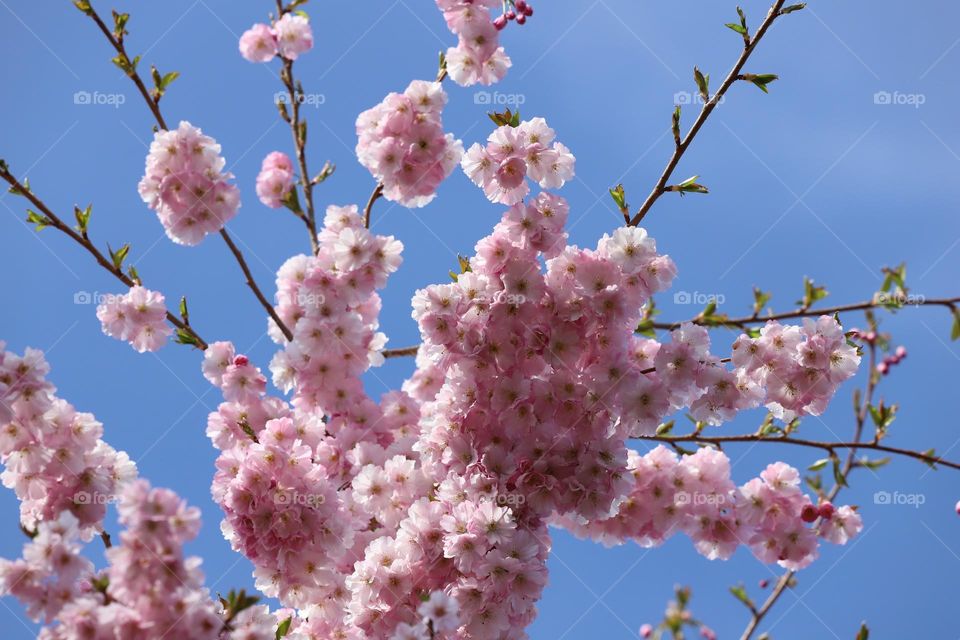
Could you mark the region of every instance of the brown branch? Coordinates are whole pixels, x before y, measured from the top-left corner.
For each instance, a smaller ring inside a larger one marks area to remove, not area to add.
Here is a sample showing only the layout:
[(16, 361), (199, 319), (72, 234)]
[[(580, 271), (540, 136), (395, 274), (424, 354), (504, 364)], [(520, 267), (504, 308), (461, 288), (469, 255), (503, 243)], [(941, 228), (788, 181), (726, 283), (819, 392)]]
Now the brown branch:
[[(158, 126), (164, 130), (168, 129), (159, 107), (159, 98), (154, 99), (147, 90), (139, 74), (127, 56), (122, 37), (117, 37), (106, 25), (91, 5), (88, 10), (84, 11), (94, 21), (117, 52), (129, 65), (126, 75), (134, 82), (154, 116)], [(253, 277), (242, 253), (235, 245), (224, 227), (220, 233), (245, 275), (247, 284), (265, 310), (276, 323), (288, 340), (292, 340), (292, 334), (280, 319), (273, 306), (265, 297)]]
[[(806, 317), (817, 317), (823, 315), (832, 315), (836, 313), (867, 310), (881, 308), (889, 308), (889, 305), (881, 301), (872, 300), (862, 302), (817, 309), (802, 308), (787, 312), (772, 314), (765, 316), (754, 315), (734, 318), (716, 317), (711, 319), (700, 316), (684, 321), (669, 323), (659, 323), (655, 322), (649, 325), (656, 329), (667, 330), (677, 329), (685, 322), (706, 326), (723, 326), (729, 328), (744, 328), (752, 324), (761, 324), (773, 320), (795, 319)], [(951, 308), (960, 303), (960, 296), (951, 298), (919, 299), (907, 306), (942, 306)]]
[(383, 195), (384, 185), (383, 183), (378, 183), (371, 194), (365, 207), (364, 212), (364, 225), (369, 230), (370, 226), (371, 213), (374, 203)]
[(786, 436), (765, 437), (758, 434), (746, 434), (722, 436), (705, 436), (700, 433), (680, 436), (658, 435), (646, 436), (640, 436), (634, 439), (669, 443), (667, 444), (686, 443), (711, 444), (720, 445), (728, 443), (740, 443), (744, 442), (757, 443), (779, 443), (820, 449), (832, 454), (838, 449), (865, 449), (879, 451), (916, 459), (929, 464), (941, 464), (946, 467), (960, 470), (960, 463), (950, 461), (937, 456), (916, 451), (883, 445), (877, 442), (862, 442), (858, 441), (842, 442), (817, 441)]
[(385, 350), (381, 352), (384, 358), (390, 359), (391, 358), (401, 357), (416, 356), (421, 345), (419, 345), (409, 347)]
[(629, 220), (629, 226), (637, 226), (642, 220), (659, 197), (668, 191), (667, 183), (684, 154), (709, 116), (728, 90), (737, 80), (743, 67), (768, 29), (780, 14), (779, 12), (785, 0), (777, 0), (749, 43), (745, 43), (744, 48), (739, 58), (716, 93), (706, 101), (693, 125), (687, 134), (677, 145), (661, 176), (648, 197), (633, 218)]
[[(305, 224), (309, 233), (312, 252), (315, 256), (319, 250), (313, 194), (314, 183), (308, 171), (306, 153), (306, 123), (301, 120), (300, 109), (303, 93), (301, 85), (295, 81), (293, 74), (293, 61), (283, 57), (283, 68), (281, 72), (281, 79), (289, 95), (291, 108), (291, 114), (286, 116), (285, 108), (281, 113), (290, 126), (294, 142), (295, 150), (300, 176), (300, 183), (304, 193), (305, 211), (301, 217)], [(278, 9), (281, 15), (285, 11), (278, 1)]]
[(235, 257), (243, 272), (246, 278), (246, 282), (262, 305), (280, 329), (288, 341), (292, 341), (294, 337), (292, 333), (279, 316), (274, 308), (265, 297), (255, 281), (247, 263), (242, 253), (233, 241), (226, 228), (221, 228), (220, 234)]
[[(154, 99), (147, 88), (136, 70), (132, 68), (126, 74), (134, 83), (153, 114), (160, 128), (164, 130), (168, 129), (159, 107), (159, 99)], [(92, 5), (87, 13), (106, 37), (121, 58), (129, 64), (133, 64), (127, 53), (122, 39), (117, 37), (103, 21)]]
[[(50, 226), (65, 234), (86, 250), (94, 257), (98, 264), (129, 288), (140, 284), (119, 268), (93, 244), (86, 233), (80, 233), (66, 223), (32, 192), (17, 180), (9, 171), (5, 164), (0, 163), (0, 177), (12, 186), (14, 190), (25, 198), (44, 215)], [(173, 326), (185, 332), (196, 341), (196, 346), (202, 350), (207, 349), (207, 344), (190, 325), (167, 310), (166, 318)]]

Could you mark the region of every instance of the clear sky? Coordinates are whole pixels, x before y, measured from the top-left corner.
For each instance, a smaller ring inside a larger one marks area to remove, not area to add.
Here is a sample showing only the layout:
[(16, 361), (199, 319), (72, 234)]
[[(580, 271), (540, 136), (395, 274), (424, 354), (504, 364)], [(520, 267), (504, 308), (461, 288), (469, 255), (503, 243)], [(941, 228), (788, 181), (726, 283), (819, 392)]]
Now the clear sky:
[[(773, 308), (792, 309), (805, 275), (829, 286), (831, 303), (865, 300), (878, 287), (880, 267), (907, 260), (913, 292), (930, 297), (957, 295), (960, 263), (957, 176), (960, 167), (956, 69), (960, 62), (960, 11), (954, 3), (843, 3), (814, 0), (808, 9), (777, 22), (750, 63), (747, 71), (780, 74), (769, 95), (741, 82), (715, 112), (677, 171), (678, 180), (698, 173), (711, 195), (662, 198), (647, 219), (647, 228), (680, 267), (675, 289), (658, 300), (666, 319), (690, 318), (700, 307), (673, 303), (674, 291), (723, 295), (722, 312), (748, 313), (753, 284), (775, 292)], [(73, 205), (93, 202), (92, 234), (101, 245), (132, 243), (131, 258), (147, 282), (173, 300), (188, 294), (193, 322), (207, 339), (230, 339), (264, 368), (273, 354), (263, 315), (222, 243), (212, 237), (196, 249), (172, 246), (136, 193), (153, 121), (131, 85), (111, 63), (107, 42), (71, 3), (0, 0), (0, 156), (64, 217)], [(503, 39), (515, 65), (494, 97), (522, 101), (523, 116), (543, 115), (577, 156), (577, 177), (560, 192), (571, 202), (571, 241), (588, 247), (621, 222), (605, 190), (621, 181), (635, 207), (648, 192), (670, 154), (669, 116), (678, 92), (693, 92), (692, 68), (696, 63), (718, 83), (740, 52), (740, 38), (722, 25), (735, 19), (734, 1), (571, 0), (533, 2), (537, 12), (525, 28), (509, 28)], [(204, 435), (206, 416), (219, 399), (200, 374), (198, 354), (174, 345), (147, 356), (102, 335), (92, 307), (77, 294), (120, 290), (89, 256), (50, 229), (38, 235), (23, 222), (23, 202), (6, 194), (0, 197), (0, 335), (15, 352), (29, 346), (46, 349), (60, 394), (104, 423), (108, 442), (127, 451), (154, 485), (169, 486), (203, 509), (205, 528), (189, 551), (203, 556), (207, 582), (215, 592), (252, 584), (250, 563), (231, 552), (219, 531), (220, 509), (208, 498), (215, 451)], [(955, 638), (960, 519), (954, 512), (960, 476), (898, 459), (880, 472), (858, 471), (843, 500), (861, 506), (865, 532), (848, 547), (827, 546), (765, 623), (777, 640), (853, 638), (861, 620), (868, 620), (876, 638)], [(271, 150), (291, 150), (290, 133), (276, 115), (277, 66), (247, 64), (236, 51), (239, 34), (271, 9), (268, 0), (118, 1), (131, 15), (129, 49), (162, 70), (182, 72), (162, 104), (168, 121), (189, 120), (220, 141), (245, 203), (230, 227), (264, 286), (287, 256), (307, 250), (302, 225), (290, 215), (262, 207), (252, 189), (261, 159)], [(437, 52), (454, 42), (432, 1), (410, 0), (327, 3), (310, 2), (317, 46), (295, 66), (316, 105), (308, 109), (310, 162), (335, 161), (337, 174), (315, 194), (320, 204), (364, 203), (374, 182), (353, 156), (355, 116), (390, 92), (435, 74)], [(724, 638), (739, 638), (748, 615), (726, 589), (741, 580), (759, 598), (758, 580), (775, 574), (742, 549), (730, 562), (707, 562), (682, 535), (653, 551), (630, 545), (610, 550), (556, 532), (550, 582), (530, 633), (534, 639), (633, 638), (640, 623), (658, 620), (675, 583), (693, 587), (695, 612)], [(382, 325), (396, 347), (418, 341), (408, 302), (416, 288), (441, 280), (502, 215), (458, 170), (429, 207), (413, 211), (381, 202), (374, 211), (375, 231), (397, 235), (406, 245), (404, 265), (385, 292)], [(949, 315), (939, 309), (908, 309), (882, 322), (911, 353), (879, 391), (902, 407), (889, 442), (960, 457), (956, 420), (958, 348), (949, 341)], [(490, 133), (482, 93), (446, 84), (451, 97), (444, 124), (468, 145)], [(778, 457), (805, 468), (818, 454), (766, 444), (729, 449), (736, 481), (744, 482)], [(824, 417), (805, 421), (801, 433), (812, 438), (846, 439), (853, 430), (850, 394), (863, 375), (844, 386)], [(0, 491), (0, 556), (18, 556), (22, 544), (12, 492)], [(11, 640), (34, 636), (15, 601), (0, 599), (0, 629)], [(373, 394), (398, 386), (413, 363), (393, 360), (368, 379)], [(877, 491), (923, 496), (919, 507), (875, 503)], [(755, 430), (763, 412), (752, 412), (721, 428), (727, 433)], [(768, 4), (744, 0), (748, 22), (757, 26)], [(733, 334), (715, 333), (716, 353), (723, 353)], [(74, 104), (75, 92), (89, 92), (98, 104)]]

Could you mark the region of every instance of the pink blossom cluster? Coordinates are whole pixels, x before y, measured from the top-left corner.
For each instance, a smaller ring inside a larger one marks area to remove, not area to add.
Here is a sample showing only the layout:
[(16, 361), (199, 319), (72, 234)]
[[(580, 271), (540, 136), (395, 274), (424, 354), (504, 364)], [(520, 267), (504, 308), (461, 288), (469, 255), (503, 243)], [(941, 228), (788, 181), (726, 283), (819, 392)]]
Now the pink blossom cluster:
[(256, 192), (261, 202), (269, 208), (280, 208), (294, 186), (294, 172), (292, 163), (289, 157), (284, 152), (274, 151), (267, 155), (263, 160), (261, 169), (256, 180)]
[(447, 26), (459, 39), (457, 46), (448, 49), (446, 55), (446, 68), (452, 80), (463, 87), (480, 83), (486, 85), (490, 85), (502, 80), (512, 63), (499, 43), (499, 30), (503, 28), (495, 23), (490, 14), (491, 10), (503, 5), (502, 0), (436, 0), (437, 5), (443, 13)]
[(30, 349), (22, 356), (3, 351), (0, 342), (0, 386), (7, 387), (1, 402), (7, 414), (0, 436), (0, 458), (5, 468), (0, 478), (6, 487), (12, 489), (21, 501), (20, 523), (30, 531), (43, 522), (56, 520), (63, 512), (71, 513), (87, 538), (100, 531), (108, 502), (121, 485), (136, 474), (135, 466), (125, 453), (116, 451), (102, 440), (102, 426), (91, 414), (78, 412), (70, 404), (55, 396), (55, 388), (44, 379), (49, 369), (41, 351)]
[(563, 187), (564, 183), (574, 177), (575, 158), (568, 148), (559, 142), (555, 142), (555, 133), (542, 118), (534, 118), (517, 126), (503, 125), (491, 133), (485, 146), (475, 143), (463, 156), (461, 164), (466, 174), (476, 185), (481, 187), (490, 201), (510, 205), (520, 202), (530, 191), (527, 176), (544, 189)]
[(383, 196), (406, 207), (422, 207), (432, 200), (440, 183), (450, 174), (460, 161), (463, 151), (461, 142), (443, 131), (442, 112), (448, 98), (439, 82), (412, 81), (403, 94), (391, 93), (378, 105), (360, 114), (356, 122), (358, 141), (356, 152), (359, 160), (383, 186)]
[(102, 325), (102, 329), (105, 334), (117, 339), (129, 342), (133, 348), (141, 353), (159, 350), (166, 342), (173, 329), (166, 323), (166, 314), (165, 297), (161, 294), (138, 285), (131, 288), (128, 293), (106, 296), (97, 309), (97, 316)]
[(187, 121), (182, 121), (176, 130), (156, 132), (146, 160), (146, 171), (138, 186), (142, 200), (156, 212), (167, 234), (175, 243), (193, 246), (199, 244), (207, 234), (220, 231), (228, 221), (235, 216), (240, 206), (239, 189), (228, 181), (234, 177), (230, 172), (224, 172), (225, 160), (220, 154), (221, 146)]
[(785, 326), (769, 321), (761, 330), (759, 338), (741, 335), (733, 345), (732, 361), (739, 374), (766, 388), (766, 405), (776, 417), (788, 422), (798, 416), (822, 414), (841, 383), (854, 375), (861, 360), (856, 348), (848, 342), (841, 326), (832, 316), (822, 316), (815, 320), (805, 317), (803, 327)]
[(645, 547), (657, 546), (676, 533), (684, 532), (692, 539), (697, 550), (709, 559), (728, 559), (740, 544), (746, 546), (762, 561), (795, 570), (806, 567), (817, 557), (818, 537), (843, 545), (863, 529), (860, 517), (852, 507), (821, 509), (823, 516), (818, 526), (807, 526), (809, 509), (819, 513), (800, 487), (801, 478), (796, 469), (780, 462), (769, 465), (758, 477), (737, 488), (730, 479), (730, 461), (723, 452), (710, 448), (701, 448), (696, 453), (679, 458), (674, 452), (661, 445), (642, 456), (631, 450), (627, 469), (632, 477), (633, 487), (611, 518), (586, 522), (567, 517), (556, 522), (581, 537), (590, 537), (610, 546), (631, 540)]
[(239, 41), (239, 49), (242, 57), (251, 62), (260, 63), (271, 61), (278, 54), (288, 60), (295, 60), (313, 47), (313, 32), (306, 14), (286, 12), (272, 26), (260, 23), (254, 25), (243, 34)]

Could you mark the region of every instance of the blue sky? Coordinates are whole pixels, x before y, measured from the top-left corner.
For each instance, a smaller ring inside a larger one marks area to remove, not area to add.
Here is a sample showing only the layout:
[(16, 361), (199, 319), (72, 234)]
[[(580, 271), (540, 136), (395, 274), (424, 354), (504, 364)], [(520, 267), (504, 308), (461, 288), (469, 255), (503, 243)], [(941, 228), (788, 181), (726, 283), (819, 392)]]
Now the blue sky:
[[(776, 23), (746, 70), (781, 75), (768, 96), (741, 82), (715, 112), (676, 172), (678, 180), (698, 173), (710, 196), (662, 197), (647, 219), (647, 228), (680, 267), (675, 289), (658, 300), (666, 319), (690, 318), (700, 308), (674, 303), (672, 292), (723, 295), (722, 312), (747, 313), (753, 284), (774, 292), (773, 308), (792, 309), (805, 275), (829, 286), (831, 303), (865, 300), (878, 287), (880, 267), (907, 260), (913, 292), (930, 297), (958, 294), (960, 222), (957, 217), (960, 132), (955, 125), (960, 8), (946, 2), (927, 12), (887, 0), (863, 4), (813, 1), (808, 9)], [(71, 205), (93, 203), (92, 234), (101, 245), (132, 243), (131, 258), (150, 287), (190, 299), (192, 321), (207, 339), (229, 339), (264, 367), (273, 353), (260, 310), (223, 245), (212, 238), (195, 250), (171, 245), (136, 193), (153, 122), (94, 26), (69, 4), (0, 0), (1, 155), (57, 211), (69, 216)], [(740, 37), (721, 26), (735, 19), (734, 2), (588, 0), (581, 2), (534, 2), (537, 13), (524, 28), (509, 28), (503, 39), (516, 66), (495, 91), (520, 102), (523, 116), (543, 115), (577, 156), (577, 177), (560, 192), (571, 202), (571, 241), (590, 246), (621, 222), (605, 190), (622, 181), (634, 207), (645, 197), (670, 154), (669, 115), (678, 92), (692, 92), (695, 63), (718, 83), (739, 53)], [(220, 512), (208, 495), (215, 451), (204, 435), (206, 415), (219, 400), (200, 374), (198, 354), (173, 346), (147, 356), (102, 335), (92, 305), (75, 304), (78, 292), (117, 292), (117, 284), (84, 253), (50, 229), (38, 235), (24, 223), (22, 201), (0, 196), (2, 336), (16, 352), (28, 346), (46, 349), (61, 395), (103, 422), (111, 445), (127, 450), (153, 484), (171, 487), (203, 509), (205, 528), (189, 551), (203, 556), (208, 583), (214, 591), (251, 585), (249, 562), (231, 552), (219, 532)], [(852, 546), (829, 547), (770, 614), (765, 625), (776, 639), (853, 638), (861, 620), (867, 620), (878, 638), (951, 637), (960, 553), (957, 476), (898, 459), (877, 474), (860, 470), (842, 501), (860, 505), (866, 530)], [(182, 72), (162, 104), (168, 121), (189, 120), (220, 141), (245, 203), (230, 228), (264, 286), (287, 256), (307, 249), (299, 220), (259, 204), (252, 189), (261, 158), (271, 150), (290, 150), (290, 133), (276, 115), (272, 96), (280, 89), (276, 65), (249, 65), (236, 53), (237, 36), (273, 7), (267, 0), (172, 0), (115, 4), (132, 15), (128, 48), (162, 70)], [(307, 92), (319, 96), (309, 109), (309, 157), (316, 170), (327, 158), (337, 164), (337, 174), (315, 193), (319, 204), (363, 203), (374, 183), (353, 156), (355, 116), (388, 93), (435, 73), (437, 52), (453, 42), (432, 2), (368, 0), (362, 3), (310, 3), (317, 47), (296, 65)], [(557, 533), (540, 617), (530, 630), (533, 639), (632, 638), (641, 623), (658, 619), (676, 583), (693, 586), (695, 612), (724, 638), (738, 638), (748, 617), (726, 588), (741, 581), (759, 598), (758, 580), (775, 574), (743, 550), (728, 562), (707, 562), (681, 536), (652, 551), (630, 545), (610, 550)], [(458, 171), (430, 206), (414, 211), (380, 202), (374, 211), (375, 231), (396, 235), (406, 244), (404, 265), (385, 292), (382, 325), (396, 347), (418, 340), (408, 303), (415, 288), (444, 280), (458, 253), (467, 254), (502, 214)], [(960, 455), (953, 413), (959, 352), (949, 341), (949, 319), (943, 309), (908, 309), (882, 323), (911, 354), (879, 391), (902, 406), (890, 443)], [(478, 91), (448, 85), (445, 126), (468, 144), (485, 138), (491, 128)], [(776, 458), (806, 467), (818, 454), (767, 444), (729, 449), (737, 482), (744, 482)], [(801, 427), (810, 438), (848, 438), (853, 426), (849, 396), (862, 375), (842, 388), (832, 409)], [(16, 527), (14, 496), (1, 492), (0, 556), (18, 556), (24, 539)], [(393, 360), (368, 380), (371, 393), (400, 385), (413, 363)], [(4, 599), (0, 619), (8, 639), (33, 637), (16, 602)], [(877, 491), (923, 496), (920, 507), (875, 504)], [(721, 429), (751, 431), (763, 417), (754, 411)], [(749, 24), (757, 26), (768, 5), (745, 0)], [(74, 93), (100, 93), (110, 104), (74, 104)], [(718, 331), (715, 351), (722, 353), (735, 336)], [(877, 104), (876, 93), (890, 93), (892, 104)]]

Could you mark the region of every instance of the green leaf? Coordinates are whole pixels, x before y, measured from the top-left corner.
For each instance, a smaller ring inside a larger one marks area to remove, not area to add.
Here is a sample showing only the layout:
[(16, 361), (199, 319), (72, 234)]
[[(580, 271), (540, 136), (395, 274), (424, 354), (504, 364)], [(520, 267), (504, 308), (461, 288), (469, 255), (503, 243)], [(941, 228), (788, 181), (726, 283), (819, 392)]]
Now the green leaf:
[(806, 3), (799, 3), (782, 8), (779, 13), (781, 15), (786, 15), (790, 13), (804, 9), (806, 7)]
[(25, 178), (22, 183), (22, 187), (14, 185), (9, 188), (8, 193), (15, 195), (24, 195), (30, 191), (29, 179)]
[(833, 465), (833, 473), (835, 482), (840, 486), (844, 487), (848, 486), (845, 475), (842, 468), (840, 459), (835, 454), (830, 457)]
[(694, 75), (698, 90), (705, 104), (709, 101), (709, 75), (704, 75), (695, 65), (694, 71)]
[(891, 457), (879, 458), (881, 459), (872, 460), (864, 458), (860, 461), (860, 465), (864, 467), (872, 470), (876, 470), (885, 466), (891, 461)]
[(752, 74), (751, 73), (739, 75), (740, 79), (751, 82), (765, 93), (768, 93), (767, 85), (779, 79), (778, 75), (774, 74)]
[(657, 427), (656, 432), (656, 436), (663, 436), (671, 433), (675, 425), (675, 420), (671, 420), (661, 424)]
[(112, 12), (114, 20), (114, 35), (117, 39), (121, 39), (127, 33), (125, 28), (130, 16), (128, 13), (119, 13), (115, 10)]
[(772, 293), (762, 291), (762, 290), (755, 286), (753, 288), (754, 303), (753, 307), (754, 315), (759, 315), (772, 298)]
[[(935, 448), (931, 448), (921, 453), (925, 456), (929, 458), (936, 458)], [(935, 461), (924, 460), (924, 463), (928, 465), (932, 469), (936, 470), (937, 469)]]
[(623, 212), (629, 208), (625, 199), (625, 191), (622, 184), (618, 184), (616, 187), (608, 189), (610, 194), (618, 208)]
[(866, 624), (863, 622), (858, 632), (855, 640), (868, 640), (869, 636), (869, 630)]
[(680, 105), (676, 105), (672, 117), (672, 131), (675, 143), (678, 147), (682, 144), (680, 129), (681, 107)]
[(809, 466), (807, 470), (814, 471), (818, 471), (822, 469), (830, 462), (830, 458), (824, 458), (819, 460), (818, 460)]
[(115, 252), (108, 246), (108, 251), (114, 266), (119, 271), (122, 267), (123, 261), (125, 260), (129, 252), (130, 248), (130, 244), (125, 244)]
[(687, 193), (695, 193), (706, 194), (710, 192), (707, 187), (695, 181), (700, 177), (696, 175), (685, 180), (679, 184), (670, 186), (665, 189), (667, 191), (679, 192), (681, 196)]
[(89, 222), (92, 212), (92, 204), (82, 210), (76, 206), (74, 208), (74, 212), (77, 222), (77, 226), (76, 228), (81, 234), (86, 235), (88, 228)]
[(303, 212), (299, 201), (298, 190), (294, 185), (283, 200), (282, 203), (285, 207), (296, 214), (301, 215)]
[(730, 593), (739, 601), (752, 610), (755, 608), (754, 601), (749, 597), (743, 584), (739, 584), (729, 588)]
[(747, 35), (747, 30), (742, 25), (734, 23), (726, 23), (725, 26), (738, 33), (742, 35)]
[(806, 310), (816, 302), (827, 297), (828, 292), (824, 286), (817, 286), (812, 279), (804, 276), (804, 294), (802, 299), (796, 302)]
[(515, 114), (509, 108), (502, 112), (491, 112), (486, 115), (498, 126), (508, 126), (515, 127), (519, 126), (519, 122), (520, 114), (518, 110)]
[(74, 6), (78, 9), (84, 13), (88, 15), (93, 15), (93, 10), (91, 4), (88, 0), (74, 0)]
[(960, 312), (957, 308), (953, 308), (952, 312), (954, 320), (951, 332), (951, 340), (955, 341), (956, 340), (960, 339)]
[(189, 313), (186, 296), (182, 296), (180, 301), (179, 308), (179, 312), (181, 317), (185, 323), (189, 323)]
[(275, 636), (276, 640), (279, 640), (288, 634), (289, 632), (292, 621), (292, 617), (290, 617), (280, 622), (277, 628)]
[(336, 169), (336, 165), (328, 161), (324, 164), (319, 173), (310, 181), (314, 186), (322, 183), (328, 179), (329, 177), (333, 175)]
[(53, 221), (40, 214), (28, 208), (26, 221), (35, 225), (35, 231), (41, 231), (45, 228), (53, 224)]
[(132, 265), (128, 267), (128, 274), (131, 279), (138, 285), (143, 284), (140, 278), (137, 270), (135, 266)]
[(199, 343), (196, 337), (190, 332), (182, 328), (177, 328), (175, 335), (175, 342), (178, 344), (182, 344), (197, 347), (199, 348)]

